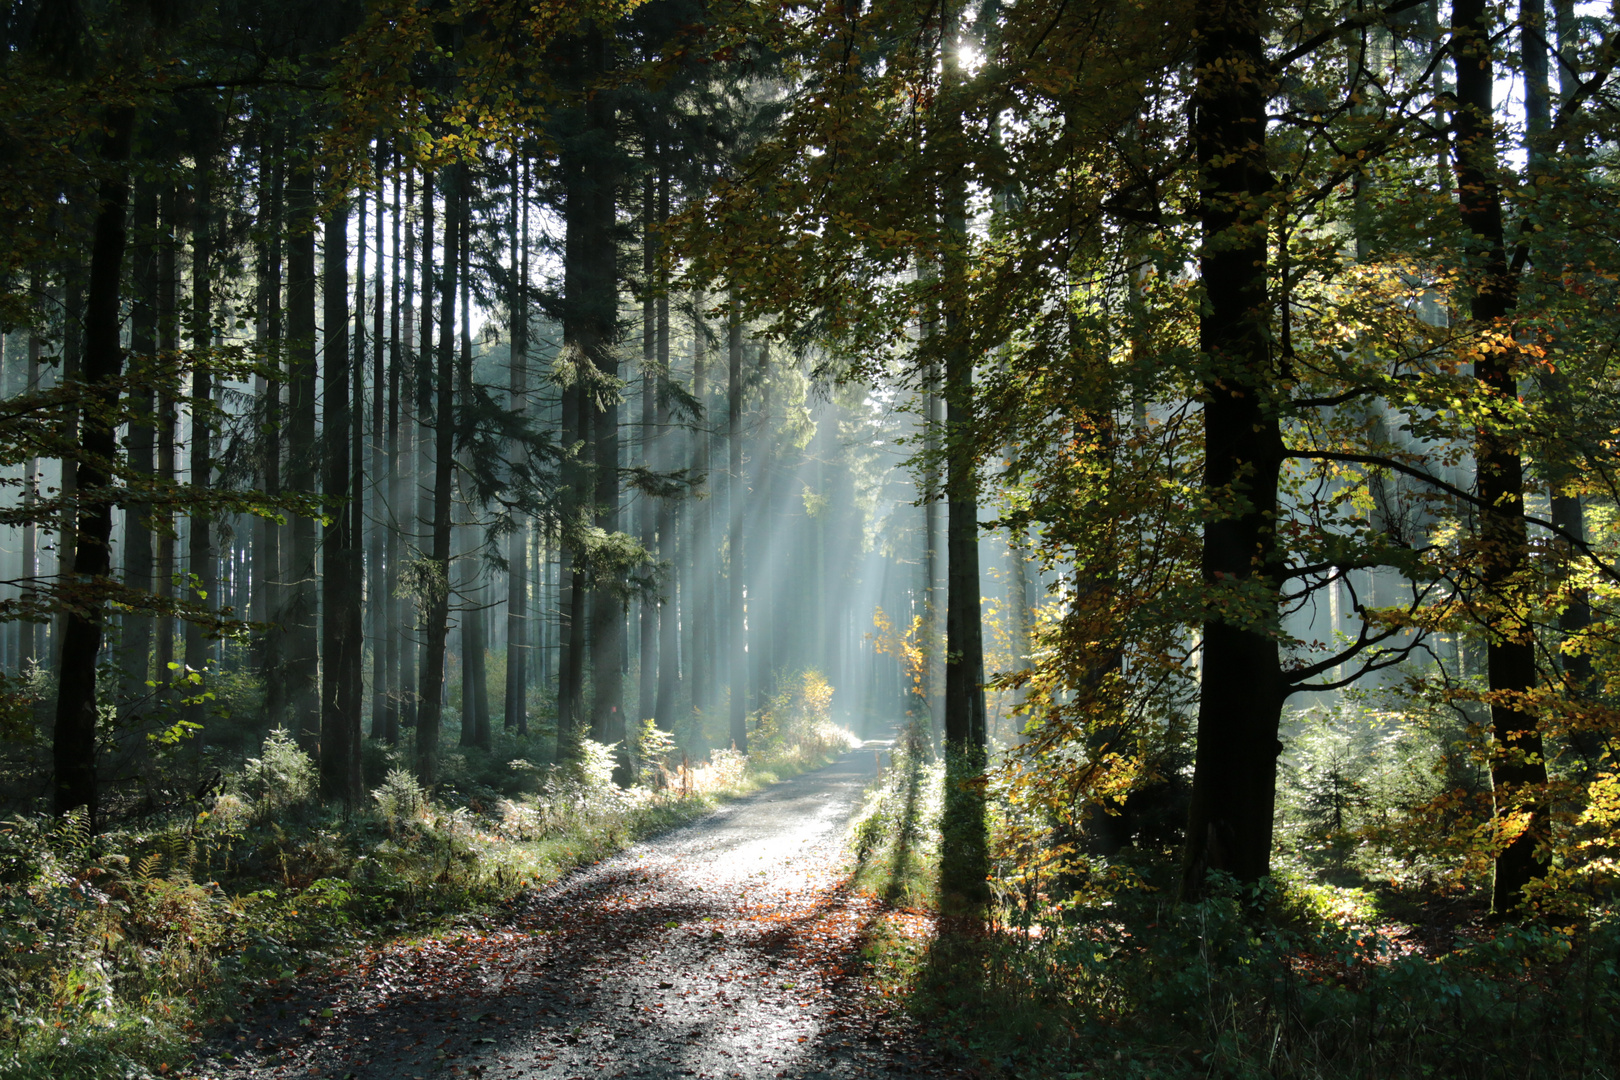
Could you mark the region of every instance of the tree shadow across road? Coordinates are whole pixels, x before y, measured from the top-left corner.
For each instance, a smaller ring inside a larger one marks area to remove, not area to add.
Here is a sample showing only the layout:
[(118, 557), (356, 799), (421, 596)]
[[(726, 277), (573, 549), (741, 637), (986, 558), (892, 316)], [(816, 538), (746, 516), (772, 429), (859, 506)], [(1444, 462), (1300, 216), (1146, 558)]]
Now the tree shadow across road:
[(890, 905), (849, 890), (844, 859), (847, 824), (874, 772), (870, 746), (825, 769), (790, 780), (532, 894), (506, 925), (489, 933), (392, 947), (351, 972), (304, 1031), (250, 1048), (242, 1061), (206, 1075), (352, 1077), (356, 1080), (467, 1077), (857, 1077), (954, 1074), (903, 1012), (865, 988), (866, 956)]

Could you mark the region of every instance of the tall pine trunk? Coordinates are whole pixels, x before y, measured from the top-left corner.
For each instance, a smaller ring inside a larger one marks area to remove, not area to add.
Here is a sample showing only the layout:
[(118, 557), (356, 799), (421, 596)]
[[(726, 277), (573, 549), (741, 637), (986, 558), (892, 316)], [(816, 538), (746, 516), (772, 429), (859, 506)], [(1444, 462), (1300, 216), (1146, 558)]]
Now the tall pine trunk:
[(727, 617), (730, 652), (729, 660), (730, 674), (729, 730), (734, 749), (747, 753), (747, 710), (748, 656), (746, 642), (744, 531), (742, 510), (745, 500), (742, 447), (743, 371), (743, 351), (742, 328), (738, 305), (733, 297), (728, 314), (728, 402), (727, 425), (729, 536), (728, 597)]
[(715, 591), (718, 563), (714, 558), (713, 533), (713, 508), (715, 487), (711, 474), (711, 454), (712, 432), (708, 404), (708, 352), (707, 329), (703, 316), (706, 297), (700, 290), (692, 296), (693, 371), (692, 394), (702, 412), (692, 430), (692, 473), (703, 485), (706, 498), (697, 499), (691, 511), (691, 553), (685, 564), (692, 595), (690, 603), (692, 646), (687, 666), (694, 712), (706, 709), (712, 705), (717, 644), (714, 631)]
[[(179, 348), (177, 192), (173, 184), (165, 184), (160, 192), (158, 251), (158, 346), (160, 355), (172, 359)], [(175, 658), (175, 620), (166, 610), (177, 593), (176, 539), (172, 530), (173, 514), (165, 508), (154, 513), (153, 524), (159, 535), (156, 563), (156, 588), (161, 607), (155, 628), (154, 667), (159, 688), (166, 689), (173, 683)], [(169, 489), (177, 479), (176, 458), (177, 403), (174, 393), (165, 386), (159, 392), (157, 423), (157, 472), (159, 483)]]
[(351, 355), (349, 337), (347, 202), (340, 199), (325, 220), (323, 251), (323, 494), (331, 504), (330, 519), (322, 533), (321, 600), (321, 648), (320, 775), (322, 796), (356, 807), (362, 794), (359, 761), (361, 726), (357, 655), (362, 645), (359, 593), (362, 571), (355, 531), (360, 494), (351, 488)]
[[(492, 746), (492, 735), (486, 660), (487, 648), (486, 573), (477, 536), (482, 505), (476, 501), (472, 479), (472, 461), (464, 459), (462, 467), (465, 512), (467, 516), (463, 601), (466, 605), (462, 620), (463, 672), (462, 743), (488, 749)], [(472, 351), (470, 316), (470, 192), (464, 188), (459, 206), (461, 243), (459, 248), (460, 308), (460, 358), (458, 374), (459, 393), (465, 411), (473, 402)]]
[[(520, 735), (527, 735), (527, 696), (532, 634), (528, 606), (528, 525), (520, 518), (507, 540), (508, 589), (507, 594), (507, 667), (503, 727)], [(508, 407), (519, 420), (527, 417), (527, 353), (529, 345), (527, 294), (528, 254), (528, 168), (519, 168), (518, 155), (514, 154), (512, 175), (513, 195), (509, 241), (511, 257), (509, 387)]]
[[(289, 184), (289, 200), (292, 218), (287, 239), (287, 305), (288, 367), (287, 480), (290, 490), (307, 493), (316, 491), (316, 297), (314, 172), (308, 164), (298, 164)], [(315, 521), (301, 514), (292, 518), (290, 532), (291, 548), (287, 582), (285, 626), (287, 724), (306, 751), (317, 748), (320, 736), (321, 708), (317, 627), (316, 554)]]
[[(407, 234), (402, 234), (400, 185), (397, 171), (394, 180), (391, 222), (392, 260), (390, 267), (390, 313), (387, 412), (386, 478), (386, 570), (383, 592), (379, 602), (385, 618), (385, 681), (390, 691), (385, 702), (384, 739), (392, 746), (399, 741), (402, 704), (407, 688), (408, 652), (404, 645), (408, 626), (405, 602), (399, 597), (401, 545), (400, 519), (405, 507), (408, 467), (403, 455), (401, 438), (403, 374), (402, 331), (408, 344), (408, 318), (402, 327), (402, 298), (400, 274), (401, 244)], [(405, 289), (407, 299), (412, 285), (412, 276), (407, 268)], [(411, 205), (408, 193), (403, 205)]]
[[(379, 142), (375, 163), (376, 195), (375, 199), (374, 264), (372, 290), (370, 467), (371, 477), (367, 571), (367, 591), (365, 613), (371, 625), (367, 636), (372, 650), (372, 688), (370, 737), (374, 739), (385, 738), (389, 720), (389, 704), (393, 692), (391, 656), (395, 629), (390, 616), (385, 558), (388, 515), (389, 475), (385, 434), (387, 398), (386, 389), (385, 337), (384, 254), (386, 247), (384, 184), (387, 155), (385, 144)], [(364, 290), (363, 276), (358, 288)]]
[[(274, 367), (261, 388), (264, 422), (264, 444), (261, 482), (267, 495), (274, 497), (281, 492), (283, 435), (282, 380), (275, 375), (283, 365), (282, 254), (284, 143), (278, 138), (272, 150), (273, 161), (261, 170), (261, 185), (268, 179), (268, 186), (261, 189), (259, 301), (264, 330), (262, 348)], [(274, 626), (260, 637), (257, 656), (260, 675), (266, 682), (266, 716), (273, 725), (285, 722), (286, 684), (282, 667), (286, 636), (282, 537), (285, 527), (270, 518), (258, 518), (256, 527), (254, 584), (261, 606), (255, 617)]]
[(81, 452), (76, 471), (80, 496), (70, 567), (76, 603), (66, 613), (60, 659), (55, 731), (53, 736), (54, 808), (58, 814), (84, 806), (94, 825), (98, 799), (95, 752), (97, 721), (97, 667), (106, 608), (103, 595), (111, 568), (112, 501), (108, 492), (111, 477), (109, 467), (118, 452), (114, 419), (122, 361), (120, 342), (120, 287), (125, 246), (128, 182), (123, 169), (129, 156), (134, 122), (134, 110), (124, 107), (112, 112), (100, 157), (114, 172), (101, 183), (90, 257), (89, 287), (86, 300), (85, 383), (93, 405), (81, 419)]
[[(137, 184), (133, 220), (134, 235), (130, 348), (132, 359), (144, 369), (143, 381), (132, 388), (131, 420), (128, 432), (130, 471), (150, 480), (155, 470), (155, 397), (150, 380), (158, 368), (154, 361), (157, 348), (157, 254), (155, 240), (158, 224), (159, 195), (155, 183), (146, 179)], [(124, 616), (119, 667), (123, 673), (120, 714), (129, 719), (146, 698), (154, 620), (150, 615), (132, 612)], [(148, 506), (137, 500), (125, 503), (126, 525), (124, 561), (124, 584), (139, 593), (152, 593), (154, 582), (154, 553)]]
[[(213, 286), (212, 275), (214, 216), (212, 189), (213, 131), (204, 136), (193, 175), (192, 310), (191, 336), (194, 358), (192, 389), (190, 460), (192, 485), (201, 492), (212, 487), (212, 427), (209, 416), (214, 390), (210, 369), (213, 338)], [(202, 609), (205, 617), (218, 610), (217, 569), (212, 541), (212, 518), (209, 512), (194, 510), (189, 514), (188, 563), (193, 603)], [(188, 679), (206, 677), (213, 647), (206, 623), (194, 617), (185, 622), (185, 663)], [(206, 700), (194, 682), (187, 689), (182, 716), (199, 731), (207, 719)]]
[[(680, 574), (672, 569), (682, 563), (678, 549), (679, 527), (674, 499), (661, 499), (657, 505), (658, 558), (661, 563), (672, 568), (659, 620), (658, 665), (658, 687), (653, 715), (660, 730), (674, 731), (675, 698), (680, 678), (679, 630), (682, 619)], [(658, 288), (655, 295), (655, 367), (658, 380), (658, 392), (654, 420), (660, 449), (653, 457), (660, 469), (670, 469), (674, 456), (670, 451), (670, 308), (667, 279), (656, 265)], [(659, 221), (667, 221), (670, 213), (670, 180), (667, 167), (659, 172)]]
[[(642, 465), (649, 470), (656, 470), (660, 431), (656, 418), (659, 378), (656, 360), (656, 307), (654, 281), (656, 257), (654, 235), (656, 179), (650, 168), (643, 179), (642, 208), (642, 246), (643, 264), (641, 392)], [(656, 716), (659, 657), (659, 596), (643, 595), (639, 606), (640, 652), (638, 721)], [(639, 500), (639, 531), (642, 545), (648, 552), (656, 549), (658, 533), (655, 500), (644, 494)], [(665, 583), (664, 587), (671, 595), (674, 591)]]
[(457, 212), (463, 181), (461, 164), (444, 170), (445, 230), (443, 265), (435, 283), (440, 291), (438, 362), (434, 380), (436, 392), (431, 426), (434, 430), (429, 564), (433, 578), (427, 585), (426, 622), (416, 739), (416, 772), (421, 783), (432, 786), (438, 775), (449, 606), (449, 574), (452, 536), (451, 507), (454, 470), (456, 358), (454, 328), (461, 215)]

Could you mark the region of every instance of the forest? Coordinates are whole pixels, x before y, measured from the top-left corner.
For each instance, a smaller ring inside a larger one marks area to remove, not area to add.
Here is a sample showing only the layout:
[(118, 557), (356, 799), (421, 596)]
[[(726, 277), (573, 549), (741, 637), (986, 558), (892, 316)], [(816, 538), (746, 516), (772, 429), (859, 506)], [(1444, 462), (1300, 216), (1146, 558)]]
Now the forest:
[(531, 1076), (1418, 1077), (1614, 1077), (1620, 1054), (1620, 360), (1620, 5), (1532, 0), (2, 0), (0, 106), (0, 1077)]

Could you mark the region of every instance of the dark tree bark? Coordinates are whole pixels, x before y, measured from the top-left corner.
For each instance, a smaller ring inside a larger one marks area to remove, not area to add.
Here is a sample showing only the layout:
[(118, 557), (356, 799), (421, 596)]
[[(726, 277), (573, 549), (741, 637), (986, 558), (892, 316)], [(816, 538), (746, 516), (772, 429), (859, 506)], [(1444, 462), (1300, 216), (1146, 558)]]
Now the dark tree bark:
[[(30, 599), (37, 597), (39, 563), (37, 550), (39, 530), (33, 512), (40, 482), (39, 458), (30, 455), (25, 462), (23, 501), (28, 513), (22, 531), (22, 576), (25, 582), (26, 596)], [(32, 619), (24, 619), (20, 625), (19, 669), (41, 663), (38, 623)], [(37, 327), (30, 326), (26, 348), (26, 376), (25, 393), (37, 393), (40, 388), (40, 361), (42, 342)], [(31, 303), (38, 303), (43, 288), (42, 275), (37, 267), (29, 272), (29, 297)], [(166, 670), (160, 669), (157, 676), (161, 681), (166, 675)]]
[[(172, 184), (165, 184), (160, 193), (160, 224), (158, 240), (158, 344), (160, 355), (173, 358), (178, 349), (178, 341), (177, 192)], [(176, 480), (176, 449), (177, 407), (174, 395), (164, 389), (159, 395), (157, 422), (157, 470), (159, 482), (167, 488)], [(158, 598), (166, 604), (176, 596), (176, 539), (171, 529), (174, 517), (167, 509), (154, 513), (154, 529), (161, 523), (156, 564)], [(172, 615), (161, 612), (156, 620), (154, 666), (159, 687), (165, 689), (173, 683), (175, 662), (175, 627)]]
[[(288, 193), (292, 219), (287, 237), (287, 366), (288, 370), (287, 479), (291, 491), (316, 491), (316, 296), (314, 175), (309, 166), (300, 164), (291, 178)], [(293, 516), (290, 529), (291, 547), (285, 612), (286, 684), (287, 715), (282, 718), (302, 747), (309, 751), (318, 748), (321, 717), (317, 623), (316, 533), (313, 518)]]
[[(463, 678), (462, 743), (490, 749), (492, 741), (486, 658), (487, 649), (486, 572), (477, 535), (481, 508), (472, 489), (470, 459), (462, 462), (462, 474), (466, 479), (463, 502), (467, 516), (463, 598), (466, 608), (462, 615)], [(472, 356), (470, 317), (470, 192), (464, 188), (459, 208), (460, 222), (460, 359), (458, 374), (459, 392), (463, 410), (469, 409), (473, 403)], [(470, 421), (464, 420), (460, 422), (464, 428)]]
[[(656, 355), (656, 306), (654, 284), (656, 257), (654, 230), (656, 209), (654, 172), (649, 169), (643, 179), (642, 206), (642, 316), (641, 399), (642, 463), (645, 468), (656, 471), (660, 432), (656, 418), (659, 376)], [(659, 597), (646, 594), (639, 604), (640, 654), (637, 721), (656, 716), (660, 634)], [(651, 498), (644, 495), (639, 500), (640, 541), (646, 550), (655, 551), (658, 541), (658, 515)]]
[(362, 795), (359, 761), (361, 725), (357, 654), (363, 643), (359, 593), (362, 572), (355, 532), (359, 493), (351, 488), (351, 355), (349, 337), (347, 202), (339, 202), (324, 221), (323, 276), (323, 493), (331, 503), (330, 520), (322, 532), (322, 556), (320, 776), (323, 797), (341, 800), (350, 808), (357, 806)]
[[(521, 520), (508, 537), (506, 557), (509, 570), (507, 600), (507, 660), (504, 728), (527, 736), (527, 695), (532, 636), (529, 614), (528, 549), (528, 526)], [(528, 279), (528, 192), (529, 172), (526, 166), (521, 169), (515, 154), (512, 173), (513, 199), (510, 223), (511, 271), (512, 285), (509, 298), (510, 328), (509, 381), (509, 408), (517, 417), (527, 416), (527, 354), (529, 346)]]
[[(412, 291), (418, 245), (407, 235), (407, 285), (405, 299), (407, 320), (421, 319), (420, 330), (409, 322), (405, 336), (407, 350), (404, 397), (409, 403), (411, 448), (407, 451), (411, 481), (405, 487), (399, 513), (413, 523), (408, 547), (412, 558), (419, 558), (431, 548), (432, 488), (432, 443), (428, 435), (432, 406), (432, 321), (433, 195), (431, 174), (424, 172), (422, 178), (420, 257), (421, 281), (419, 290)], [(415, 728), (421, 702), (420, 683), (425, 608), (417, 598), (402, 601), (411, 632), (402, 643), (401, 727)], [(415, 196), (410, 186), (415, 178), (414, 170), (407, 176), (408, 201)], [(422, 300), (419, 309), (413, 298), (419, 291)]]
[[(405, 604), (399, 597), (401, 548), (399, 523), (408, 489), (406, 482), (407, 465), (401, 453), (402, 332), (402, 302), (399, 260), (402, 240), (400, 187), (396, 172), (392, 212), (390, 217), (393, 258), (390, 268), (390, 315), (387, 405), (387, 502), (384, 519), (387, 523), (385, 556), (386, 572), (380, 605), (385, 614), (385, 680), (389, 690), (385, 703), (384, 739), (392, 746), (399, 741), (402, 700), (407, 687), (403, 677), (409, 659), (403, 644), (408, 625)], [(407, 270), (405, 288), (407, 297), (412, 286), (411, 273)], [(403, 205), (409, 205), (409, 194)]]
[[(258, 645), (259, 672), (266, 682), (266, 717), (274, 726), (285, 721), (286, 681), (282, 667), (286, 640), (282, 536), (285, 527), (266, 517), (257, 520), (255, 585), (263, 605), (254, 618), (277, 625), (264, 633)], [(278, 371), (283, 363), (282, 254), (284, 142), (277, 138), (268, 168), (268, 188), (262, 191), (259, 286), (264, 350)], [(264, 381), (263, 392), (265, 435), (262, 481), (265, 493), (273, 497), (281, 492), (283, 435), (282, 381), (272, 376)], [(267, 175), (261, 169), (261, 184)]]
[[(191, 337), (194, 354), (192, 393), (190, 459), (192, 484), (199, 490), (208, 490), (213, 484), (213, 431), (208, 415), (214, 393), (209, 354), (213, 344), (213, 296), (212, 267), (215, 227), (212, 188), (212, 166), (216, 143), (213, 116), (204, 121), (209, 129), (200, 139), (193, 186), (192, 295)], [(218, 610), (218, 577), (212, 540), (213, 518), (207, 511), (192, 510), (189, 515), (188, 546), (188, 569), (192, 579), (193, 602), (210, 614)], [(209, 628), (196, 618), (185, 621), (185, 663), (188, 677), (206, 676), (213, 651)], [(206, 702), (195, 683), (187, 687), (183, 718), (201, 729), (207, 718)]]
[(1264, 7), (1255, 0), (1220, 0), (1199, 7), (1194, 132), (1203, 180), (1199, 208), (1202, 233), (1200, 272), (1205, 292), (1199, 344), (1209, 371), (1203, 382), (1205, 437), (1204, 490), (1213, 508), (1203, 530), (1202, 575), (1207, 592), (1195, 766), (1182, 886), (1184, 896), (1200, 896), (1208, 871), (1222, 870), (1247, 883), (1269, 874), (1280, 712), (1284, 694), (1275, 629), (1279, 598), (1276, 523), (1282, 446), (1275, 402), (1277, 374), (1269, 346), (1266, 270), (1268, 257), (1265, 201), (1270, 184), (1265, 158), (1265, 62), (1259, 26)]
[(943, 230), (947, 241), (942, 267), (944, 305), (945, 493), (947, 499), (944, 696), (943, 702), (946, 772), (940, 869), (942, 894), (975, 911), (987, 901), (987, 838), (982, 780), (987, 745), (977, 508), (978, 481), (973, 433), (973, 362), (965, 304), (967, 229), (966, 192), (961, 173), (962, 116), (955, 98), (962, 81), (957, 40), (961, 31), (960, 6), (945, 10), (942, 55), (940, 143), (944, 170), (939, 179)]
[[(159, 196), (156, 184), (148, 180), (137, 183), (133, 219), (134, 235), (130, 347), (132, 356), (155, 372), (153, 360), (157, 351), (157, 299), (158, 257), (155, 241), (158, 225)], [(122, 672), (121, 715), (130, 720), (136, 707), (146, 699), (154, 621), (150, 615), (131, 612), (124, 617), (119, 665)], [(154, 552), (148, 505), (137, 500), (126, 503), (124, 582), (131, 589), (145, 594), (154, 591)], [(149, 382), (132, 390), (131, 410), (133, 415), (128, 436), (130, 470), (150, 480), (155, 471), (155, 395)]]
[[(559, 570), (560, 598), (559, 625), (560, 647), (558, 692), (557, 761), (569, 761), (575, 757), (583, 716), (583, 680), (585, 649), (585, 622), (586, 589), (584, 572), (575, 559), (572, 547), (566, 542), (561, 549)], [(566, 447), (589, 442), (590, 410), (585, 403), (586, 391), (577, 380), (562, 393), (563, 441)], [(570, 460), (565, 469), (564, 513), (571, 521), (587, 505), (589, 469), (578, 458)]]
[(76, 471), (80, 496), (71, 565), (76, 603), (67, 611), (60, 660), (56, 721), (53, 739), (54, 809), (59, 814), (84, 807), (94, 827), (98, 798), (95, 750), (97, 722), (97, 659), (102, 640), (106, 605), (103, 596), (110, 570), (113, 505), (107, 491), (110, 480), (109, 464), (118, 452), (114, 420), (122, 362), (120, 343), (120, 284), (126, 241), (126, 217), (129, 192), (124, 167), (129, 157), (134, 123), (134, 111), (126, 107), (112, 112), (101, 152), (102, 162), (114, 172), (101, 182), (91, 252), (87, 299), (84, 376), (91, 404), (80, 423), (82, 453)]
[[(374, 172), (376, 181), (373, 284), (372, 288), (372, 385), (370, 443), (370, 469), (372, 475), (368, 537), (366, 614), (371, 625), (367, 636), (372, 649), (371, 739), (385, 738), (389, 721), (389, 703), (393, 695), (391, 656), (395, 634), (389, 606), (385, 555), (388, 515), (389, 470), (387, 465), (385, 332), (384, 257), (386, 243), (384, 187), (387, 156), (385, 144), (378, 142)], [(359, 289), (365, 290), (362, 274)]]
[(430, 563), (434, 579), (429, 587), (422, 668), (421, 695), (416, 734), (416, 769), (420, 782), (430, 786), (436, 783), (440, 756), (441, 723), (449, 608), (449, 571), (451, 551), (451, 503), (454, 471), (456, 358), (454, 329), (461, 218), (457, 211), (463, 182), (461, 165), (446, 168), (444, 184), (446, 211), (443, 267), (436, 280), (440, 293), (438, 364), (435, 376), (436, 399), (432, 421), (434, 440)]
[[(680, 679), (681, 661), (678, 638), (682, 611), (679, 573), (673, 569), (682, 563), (678, 549), (679, 525), (674, 500), (664, 499), (657, 503), (658, 561), (672, 568), (659, 618), (658, 671), (657, 695), (653, 715), (660, 730), (674, 731), (675, 699)], [(669, 469), (674, 461), (670, 449), (670, 309), (667, 279), (660, 272), (654, 312), (656, 321), (655, 362), (658, 390), (654, 422), (658, 435), (657, 452), (652, 456), (660, 469)], [(667, 221), (670, 214), (670, 180), (668, 168), (659, 172), (659, 221)]]
[[(1475, 449), (1480, 504), (1479, 558), (1486, 616), (1488, 681), (1494, 742), (1490, 766), (1498, 818), (1529, 812), (1529, 823), (1496, 858), (1492, 897), (1493, 912), (1504, 914), (1522, 907), (1524, 887), (1547, 871), (1546, 856), (1535, 851), (1546, 835), (1545, 787), (1547, 776), (1540, 730), (1524, 699), (1536, 686), (1533, 628), (1519, 578), (1529, 565), (1529, 546), (1524, 514), (1523, 466), (1519, 438), (1508, 425), (1487, 421), (1479, 427)], [(1456, 0), (1453, 6), (1453, 49), (1456, 59), (1458, 108), (1454, 120), (1460, 213), (1477, 242), (1475, 257), (1476, 284), (1470, 315), (1476, 323), (1487, 326), (1508, 321), (1516, 304), (1515, 280), (1508, 267), (1494, 136), (1490, 9), (1484, 0)], [(1518, 397), (1519, 356), (1516, 350), (1483, 350), (1474, 362), (1474, 375), (1489, 400), (1512, 402)]]

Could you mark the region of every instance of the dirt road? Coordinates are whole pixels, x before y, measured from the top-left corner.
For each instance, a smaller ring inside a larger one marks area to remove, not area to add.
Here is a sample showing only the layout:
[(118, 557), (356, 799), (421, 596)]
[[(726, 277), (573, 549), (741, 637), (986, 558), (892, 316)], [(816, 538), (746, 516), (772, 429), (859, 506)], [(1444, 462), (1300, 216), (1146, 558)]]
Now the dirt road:
[(839, 890), (846, 826), (875, 767), (870, 746), (829, 767), (773, 787), (530, 895), (506, 924), (482, 934), (389, 949), (314, 1006), (308, 1030), (291, 1020), (271, 1029), (246, 1019), (222, 1044), (198, 1075), (216, 1077), (317, 1076), (385, 1080), (638, 1077), (793, 1078), (953, 1075), (957, 1069), (936, 1057), (902, 1018), (872, 1007), (857, 991), (861, 940), (878, 905)]

